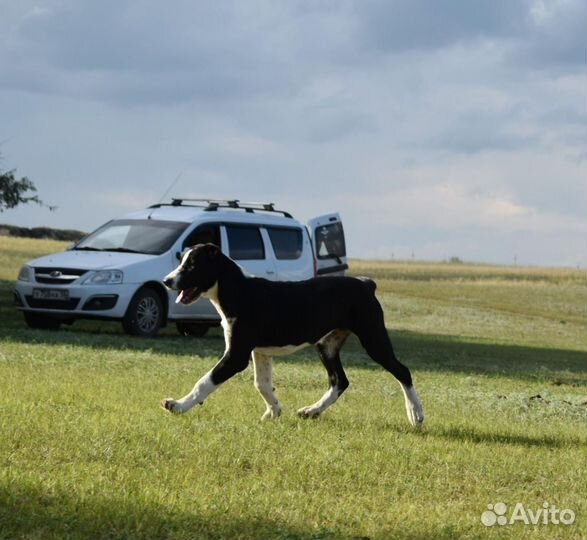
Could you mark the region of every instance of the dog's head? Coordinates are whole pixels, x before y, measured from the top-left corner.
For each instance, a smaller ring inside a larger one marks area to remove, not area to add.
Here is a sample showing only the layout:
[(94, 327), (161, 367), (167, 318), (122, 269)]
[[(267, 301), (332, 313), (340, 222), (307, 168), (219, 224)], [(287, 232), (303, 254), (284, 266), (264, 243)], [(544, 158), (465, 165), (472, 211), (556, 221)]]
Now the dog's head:
[(170, 289), (180, 291), (178, 296), (175, 302), (188, 305), (193, 303), (198, 300), (200, 296), (214, 287), (218, 280), (219, 273), (222, 256), (220, 249), (216, 245), (208, 243), (209, 244), (199, 244), (189, 250), (184, 254), (178, 267), (164, 278), (163, 282)]

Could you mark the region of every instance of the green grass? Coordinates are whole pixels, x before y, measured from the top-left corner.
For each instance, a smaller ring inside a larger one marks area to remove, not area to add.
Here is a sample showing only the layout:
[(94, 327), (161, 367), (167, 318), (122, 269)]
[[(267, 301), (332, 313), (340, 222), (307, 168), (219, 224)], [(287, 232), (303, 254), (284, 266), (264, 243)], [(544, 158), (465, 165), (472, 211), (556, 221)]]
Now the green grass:
[[(156, 340), (133, 339), (122, 334), (117, 323), (83, 322), (57, 332), (28, 331), (12, 306), (11, 288), (20, 265), (29, 258), (63, 248), (63, 243), (0, 238), (0, 538), (373, 538), (587, 538), (587, 334), (586, 329), (587, 283), (583, 271), (352, 261), (352, 273), (374, 276), (397, 354), (411, 369), (427, 415), (424, 429), (414, 430), (408, 424), (399, 387), (391, 377), (367, 359), (354, 339), (342, 351), (351, 387), (335, 405), (318, 420), (299, 420), (294, 410), (315, 401), (326, 388), (326, 376), (315, 354), (310, 349), (275, 362), (274, 384), (285, 413), (277, 422), (259, 422), (265, 406), (253, 387), (251, 369), (235, 377), (199, 407), (182, 417), (168, 415), (157, 406), (162, 396), (182, 396), (222, 353), (224, 339), (217, 330), (204, 339), (181, 339), (169, 328)], [(574, 525), (515, 525), (486, 527), (479, 521), (488, 504), (522, 502), (527, 509), (539, 510), (545, 502), (576, 512)]]

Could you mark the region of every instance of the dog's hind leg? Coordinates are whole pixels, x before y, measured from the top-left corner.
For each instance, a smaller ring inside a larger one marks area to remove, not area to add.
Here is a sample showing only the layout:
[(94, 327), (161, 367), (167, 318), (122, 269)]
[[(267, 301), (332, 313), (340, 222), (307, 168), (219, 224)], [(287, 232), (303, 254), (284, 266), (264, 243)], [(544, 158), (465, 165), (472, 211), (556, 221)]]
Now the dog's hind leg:
[(318, 402), (298, 410), (298, 416), (305, 418), (310, 418), (317, 417), (336, 401), (349, 385), (348, 381), (340, 360), (339, 351), (350, 333), (345, 330), (334, 330), (321, 339), (316, 345), (321, 360), (327, 371), (330, 385), (328, 389)]
[(253, 351), (252, 355), (254, 370), (254, 385), (265, 401), (267, 408), (261, 420), (271, 419), (275, 419), (279, 417), (281, 413), (281, 407), (274, 393), (274, 389), (272, 383), (272, 357)]
[(424, 418), (423, 410), (417, 393), (413, 385), (411, 374), (408, 368), (399, 361), (395, 355), (392, 345), (384, 325), (368, 328), (360, 332), (356, 332), (362, 345), (371, 358), (394, 376), (400, 384), (404, 395), (406, 411), (410, 423), (414, 426), (418, 426), (423, 422)]

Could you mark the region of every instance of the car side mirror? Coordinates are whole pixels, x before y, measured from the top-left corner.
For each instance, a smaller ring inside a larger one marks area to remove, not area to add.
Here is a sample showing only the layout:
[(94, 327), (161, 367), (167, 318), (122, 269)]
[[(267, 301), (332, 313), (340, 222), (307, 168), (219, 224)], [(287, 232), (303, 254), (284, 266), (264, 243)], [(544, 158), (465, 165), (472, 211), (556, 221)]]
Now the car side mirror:
[(182, 251), (177, 251), (176, 254), (175, 254), (178, 261), (181, 261), (186, 252), (191, 248), (189, 247), (184, 247)]

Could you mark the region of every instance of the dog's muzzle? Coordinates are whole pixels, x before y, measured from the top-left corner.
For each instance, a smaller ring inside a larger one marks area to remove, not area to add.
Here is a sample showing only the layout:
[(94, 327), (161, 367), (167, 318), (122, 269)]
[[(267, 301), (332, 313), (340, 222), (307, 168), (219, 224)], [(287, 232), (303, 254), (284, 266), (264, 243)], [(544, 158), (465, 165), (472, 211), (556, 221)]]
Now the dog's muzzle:
[(173, 278), (166, 277), (163, 281), (164, 285), (168, 288), (173, 290)]
[(179, 285), (179, 273), (176, 269), (167, 275), (163, 280), (163, 282), (165, 286), (172, 290), (179, 290), (178, 283)]
[(180, 279), (178, 272), (174, 271), (163, 279), (165, 286), (174, 291), (180, 291), (174, 303), (188, 305), (198, 300), (203, 291), (197, 287), (181, 289), (179, 285)]

